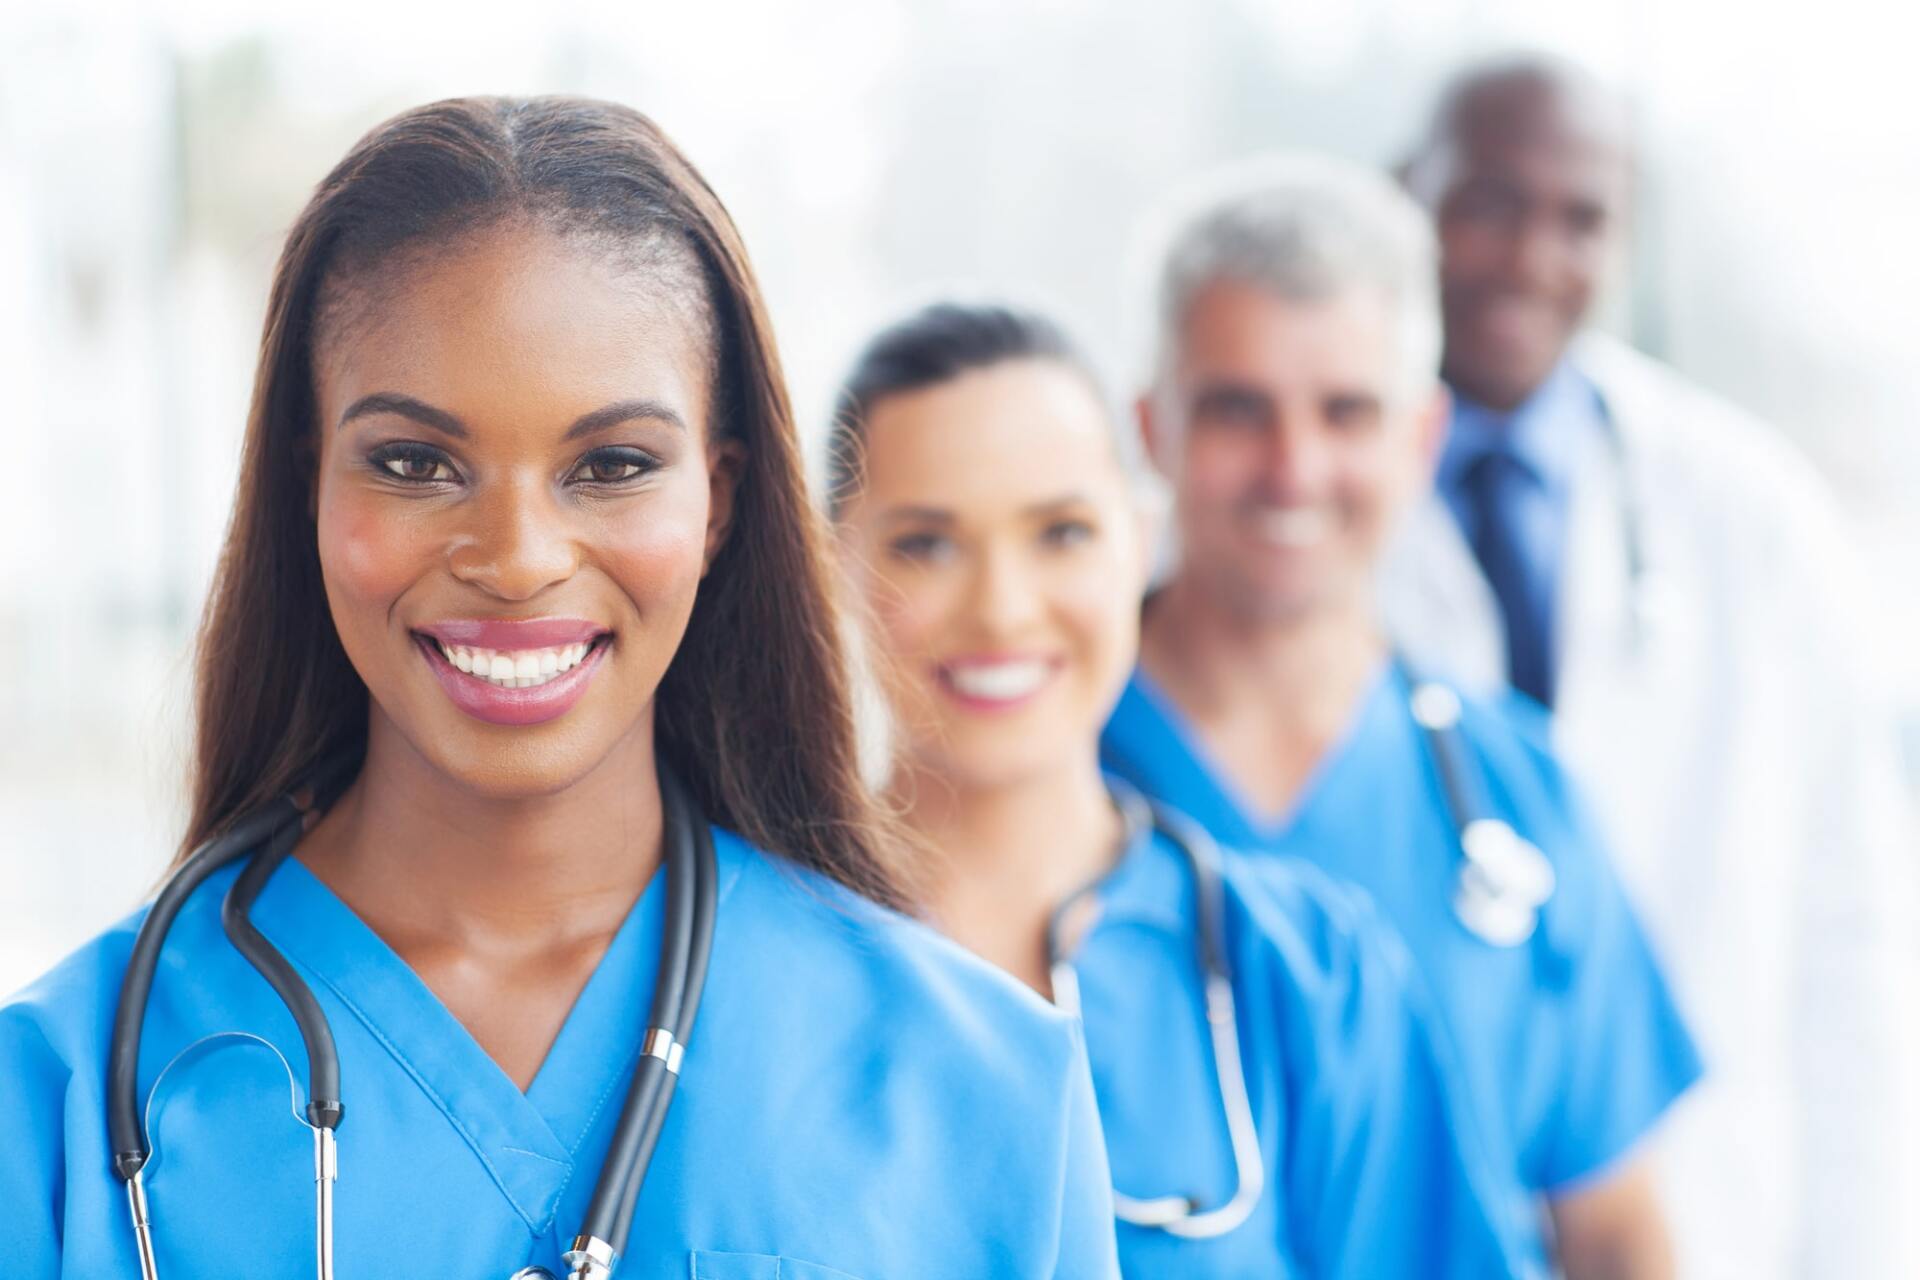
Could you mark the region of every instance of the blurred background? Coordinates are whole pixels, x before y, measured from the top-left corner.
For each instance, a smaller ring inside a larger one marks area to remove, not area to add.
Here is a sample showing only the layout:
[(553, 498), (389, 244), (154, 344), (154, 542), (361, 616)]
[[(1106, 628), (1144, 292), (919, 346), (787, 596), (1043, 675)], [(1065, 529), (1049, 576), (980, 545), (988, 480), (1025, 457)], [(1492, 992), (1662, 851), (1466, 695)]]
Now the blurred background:
[(1843, 497), (1883, 590), (1889, 646), (1908, 655), (1906, 696), (1920, 705), (1920, 591), (1920, 79), (1911, 74), (1912, 20), (1866, 0), (1812, 0), (1768, 6), (1695, 0), (1348, 0), (1335, 6), (1300, 0), (847, 0), (805, 5), (763, 0), (644, 6), (549, 1), (493, 26), (466, 12), (360, 0), (268, 10), (236, 1), (128, 6), (18, 0), (0, 7), (0, 724), (0, 991), (10, 991), (135, 904), (152, 887), (180, 831), (191, 633), (226, 518), (268, 275), (283, 233), (314, 183), (364, 129), (403, 106), (456, 93), (569, 91), (624, 99), (655, 116), (700, 165), (740, 222), (768, 292), (803, 421), (817, 436), (840, 368), (875, 322), (943, 287), (1005, 292), (1053, 307), (1073, 322), (1121, 393), (1134, 385), (1140, 291), (1126, 264), (1137, 220), (1182, 176), (1251, 151), (1302, 145), (1390, 163), (1409, 145), (1442, 79), (1466, 57), (1525, 47), (1571, 54), (1634, 93), (1644, 168), (1633, 268), (1608, 305), (1609, 327), (1771, 421), (1817, 463)]

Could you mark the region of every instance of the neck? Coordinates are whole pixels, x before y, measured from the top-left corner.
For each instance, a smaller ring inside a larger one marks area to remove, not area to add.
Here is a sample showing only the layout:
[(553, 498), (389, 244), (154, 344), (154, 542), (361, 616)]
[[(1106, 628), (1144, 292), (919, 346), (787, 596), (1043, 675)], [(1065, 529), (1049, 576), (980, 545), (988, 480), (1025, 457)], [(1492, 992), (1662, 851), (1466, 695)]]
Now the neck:
[(352, 788), (300, 846), (300, 859), (403, 955), (409, 941), (508, 951), (540, 951), (610, 936), (619, 928), (659, 864), (663, 818), (655, 770), (650, 717), (582, 778), (551, 794), (504, 797), (479, 793), (423, 757), (375, 707), (370, 726), (366, 764)]
[(1370, 606), (1359, 601), (1330, 602), (1284, 619), (1251, 619), (1223, 607), (1182, 574), (1153, 598), (1143, 626), (1142, 665), (1150, 677), (1191, 716), (1201, 721), (1231, 715), (1237, 708), (1297, 742), (1322, 745), (1342, 732), (1387, 652)]
[(1050, 993), (1045, 942), (1046, 926), (1057, 905), (1113, 865), (1124, 829), (1099, 772), (1097, 753), (1090, 749), (1084, 756), (1053, 769), (1015, 779), (975, 785), (910, 764), (903, 767), (891, 788), (909, 827), (935, 857), (934, 873), (929, 877), (929, 903), (938, 925), (962, 944), (1046, 994)]

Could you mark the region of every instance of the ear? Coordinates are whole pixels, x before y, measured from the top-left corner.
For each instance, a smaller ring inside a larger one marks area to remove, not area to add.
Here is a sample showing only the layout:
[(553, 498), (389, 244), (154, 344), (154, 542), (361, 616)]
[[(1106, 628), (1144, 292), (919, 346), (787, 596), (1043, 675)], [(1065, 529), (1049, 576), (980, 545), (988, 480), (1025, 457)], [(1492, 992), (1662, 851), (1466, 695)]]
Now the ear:
[(1136, 538), (1135, 580), (1139, 593), (1143, 595), (1150, 584), (1158, 558), (1161, 539), (1167, 526), (1167, 514), (1170, 504), (1165, 485), (1155, 476), (1144, 478), (1142, 483), (1136, 486), (1133, 509)]
[(1452, 410), (1452, 397), (1447, 387), (1436, 380), (1431, 394), (1415, 415), (1414, 425), (1419, 441), (1422, 464), (1429, 481), (1435, 472), (1440, 455), (1445, 443)]
[(1134, 410), (1144, 454), (1154, 470), (1163, 477), (1173, 475), (1172, 452), (1175, 444), (1173, 427), (1160, 412), (1155, 387), (1138, 394), (1134, 403)]
[(723, 440), (711, 446), (709, 452), (709, 510), (702, 569), (703, 579), (729, 536), (735, 510), (735, 501), (748, 457), (745, 445), (737, 440)]

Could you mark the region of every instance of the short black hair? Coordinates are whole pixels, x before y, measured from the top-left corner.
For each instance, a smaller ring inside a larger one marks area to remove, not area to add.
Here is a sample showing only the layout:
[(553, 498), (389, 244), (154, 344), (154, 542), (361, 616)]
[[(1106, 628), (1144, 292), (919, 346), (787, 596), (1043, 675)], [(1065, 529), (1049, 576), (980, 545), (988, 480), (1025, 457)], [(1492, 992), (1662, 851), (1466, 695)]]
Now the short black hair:
[(827, 459), (828, 507), (836, 516), (859, 488), (868, 419), (876, 406), (887, 398), (946, 383), (969, 372), (1020, 359), (1056, 360), (1084, 376), (1098, 397), (1099, 383), (1088, 361), (1060, 325), (1038, 312), (1001, 304), (965, 304), (948, 301), (931, 304), (887, 326), (866, 345), (841, 385), (829, 433)]

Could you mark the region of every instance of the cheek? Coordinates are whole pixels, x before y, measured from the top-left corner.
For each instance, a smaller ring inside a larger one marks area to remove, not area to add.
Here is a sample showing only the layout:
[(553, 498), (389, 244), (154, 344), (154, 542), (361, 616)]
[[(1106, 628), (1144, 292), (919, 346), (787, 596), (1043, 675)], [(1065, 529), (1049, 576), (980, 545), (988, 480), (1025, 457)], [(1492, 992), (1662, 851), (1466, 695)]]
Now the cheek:
[[(389, 604), (423, 575), (437, 557), (439, 540), (421, 517), (395, 513), (390, 504), (380, 504), (356, 495), (323, 489), (317, 509), (318, 552), (329, 595), (336, 600), (371, 606)], [(344, 631), (349, 620), (339, 619)]]
[(586, 522), (587, 550), (643, 616), (658, 612), (673, 616), (690, 612), (700, 583), (705, 558), (708, 493), (704, 476), (696, 483), (685, 481), (658, 495), (659, 501), (626, 503), (600, 513), (591, 514)]
[(1336, 465), (1338, 494), (1357, 523), (1370, 530), (1381, 524), (1408, 495), (1417, 481), (1417, 468), (1409, 459), (1411, 451), (1404, 441), (1378, 436), (1341, 451)]
[(943, 648), (943, 637), (950, 630), (956, 602), (954, 586), (936, 572), (895, 575), (876, 575), (868, 603), (878, 621), (887, 653), (895, 661), (917, 668), (916, 659), (939, 656)]
[(1249, 434), (1227, 430), (1212, 431), (1203, 429), (1194, 432), (1187, 444), (1181, 486), (1191, 506), (1217, 512), (1220, 501), (1238, 494), (1258, 467), (1258, 448)]
[(1481, 223), (1469, 221), (1443, 223), (1441, 241), (1444, 283), (1461, 285), (1470, 284), (1494, 272), (1502, 256), (1503, 235)]
[(1053, 593), (1056, 618), (1070, 635), (1090, 678), (1103, 698), (1108, 684), (1117, 685), (1117, 674), (1131, 669), (1137, 647), (1139, 606), (1138, 591), (1130, 588), (1136, 577), (1133, 562), (1127, 558), (1123, 547), (1111, 543), (1076, 566), (1070, 574), (1063, 574)]

